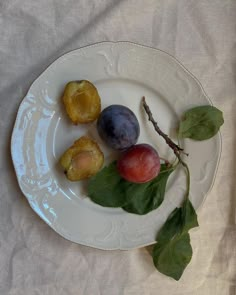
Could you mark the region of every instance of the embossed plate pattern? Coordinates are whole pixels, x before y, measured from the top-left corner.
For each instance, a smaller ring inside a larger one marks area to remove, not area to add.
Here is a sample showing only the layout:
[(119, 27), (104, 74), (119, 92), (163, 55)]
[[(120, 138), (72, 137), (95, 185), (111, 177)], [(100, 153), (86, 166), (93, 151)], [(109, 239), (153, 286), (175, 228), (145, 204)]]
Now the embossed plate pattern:
[[(13, 161), (20, 187), (33, 210), (50, 226), (58, 233), (64, 237), (74, 242), (102, 249), (129, 249), (154, 243), (157, 232), (171, 211), (181, 203), (185, 187), (185, 175), (181, 169), (172, 175), (167, 187), (165, 199), (160, 208), (144, 216), (139, 216), (125, 212), (120, 209), (104, 208), (93, 203), (86, 196), (86, 181), (74, 183), (67, 180), (58, 164), (59, 156), (78, 138), (84, 134), (92, 136), (100, 145), (105, 154), (106, 164), (117, 157), (117, 153), (106, 147), (97, 134), (95, 123), (73, 126), (66, 115), (61, 102), (61, 95), (65, 85), (68, 81), (86, 79), (92, 81), (96, 86), (102, 98), (102, 108), (114, 103), (129, 106), (136, 114), (141, 126), (141, 131), (139, 142), (144, 142), (154, 145), (158, 150), (161, 156), (173, 159), (173, 155), (161, 138), (157, 136), (147, 119), (141, 106), (141, 98), (144, 94), (162, 130), (175, 139), (175, 129), (179, 118), (184, 111), (196, 105), (211, 104), (199, 82), (174, 58), (162, 51), (126, 42), (104, 42), (67, 53), (58, 59), (46, 69), (32, 85), (20, 106), (12, 136), (11, 148)], [(196, 142), (189, 140), (185, 140), (180, 143), (190, 155), (186, 160), (190, 166), (191, 174), (191, 199), (196, 209), (202, 204), (206, 195), (211, 188), (214, 180), (221, 152), (221, 140), (219, 134), (210, 140), (202, 142)]]

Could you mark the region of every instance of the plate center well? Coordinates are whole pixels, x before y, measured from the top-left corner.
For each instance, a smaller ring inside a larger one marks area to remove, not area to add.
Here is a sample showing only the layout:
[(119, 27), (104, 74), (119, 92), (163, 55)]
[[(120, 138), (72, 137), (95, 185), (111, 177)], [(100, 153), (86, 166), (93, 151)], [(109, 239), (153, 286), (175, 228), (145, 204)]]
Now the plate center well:
[[(94, 82), (101, 97), (102, 109), (112, 104), (120, 104), (129, 107), (136, 115), (140, 125), (140, 136), (137, 143), (147, 143), (156, 148), (160, 156), (170, 160), (174, 160), (173, 154), (164, 141), (154, 130), (152, 124), (148, 121), (147, 116), (142, 106), (141, 100), (142, 96), (145, 96), (155, 119), (162, 130), (173, 138), (175, 135), (175, 129), (177, 125), (178, 118), (174, 110), (165, 98), (159, 93), (143, 84), (131, 80), (117, 79), (98, 80)], [(58, 163), (60, 157), (66, 149), (72, 145), (75, 140), (84, 135), (89, 136), (98, 143), (105, 156), (105, 165), (119, 157), (119, 152), (113, 150), (106, 145), (100, 138), (97, 132), (96, 126), (96, 122), (85, 124), (73, 125), (68, 118), (62, 104), (59, 113), (54, 115), (53, 132), (53, 136), (48, 137), (48, 151), (52, 151), (49, 161), (51, 167), (56, 167), (56, 175), (59, 186), (63, 191), (76, 198), (85, 198), (87, 189), (87, 181), (74, 182), (68, 181)]]

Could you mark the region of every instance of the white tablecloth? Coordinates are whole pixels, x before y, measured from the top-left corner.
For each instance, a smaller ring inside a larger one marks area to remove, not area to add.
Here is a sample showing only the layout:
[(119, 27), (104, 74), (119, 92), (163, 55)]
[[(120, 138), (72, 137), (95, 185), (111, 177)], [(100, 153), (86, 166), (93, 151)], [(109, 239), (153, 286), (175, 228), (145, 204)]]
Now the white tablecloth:
[[(236, 165), (236, 4), (236, 0), (71, 0), (58, 1), (53, 0), (0, 0), (0, 125), (1, 129), (0, 144), (1, 155), (0, 162), (0, 295), (52, 295), (56, 294), (111, 295), (188, 295), (236, 295), (236, 287)], [(223, 148), (221, 160), (214, 186), (204, 205), (198, 213), (200, 227), (192, 232), (193, 257), (179, 283), (157, 272), (154, 267), (149, 253), (151, 247), (127, 251), (103, 251), (75, 244), (64, 239), (47, 226), (32, 210), (18, 187), (10, 155), (10, 138), (18, 107), (33, 80), (53, 61), (62, 54), (70, 50), (101, 41), (114, 41), (126, 40), (162, 49), (175, 56), (199, 79), (215, 106), (224, 112), (225, 123), (222, 129)]]

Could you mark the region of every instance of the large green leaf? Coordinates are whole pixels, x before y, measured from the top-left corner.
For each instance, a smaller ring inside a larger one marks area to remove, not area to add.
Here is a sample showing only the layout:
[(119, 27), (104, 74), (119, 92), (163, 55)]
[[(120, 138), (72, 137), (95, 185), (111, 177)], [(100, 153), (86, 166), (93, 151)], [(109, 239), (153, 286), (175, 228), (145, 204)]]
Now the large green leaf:
[(190, 261), (192, 256), (192, 248), (190, 242), (190, 238), (188, 233), (183, 234), (178, 234), (172, 239), (165, 243), (158, 242), (154, 247), (153, 252), (153, 261), (156, 268), (162, 273), (175, 279), (175, 280), (179, 280), (186, 267)]
[(198, 223), (197, 216), (195, 209), (194, 209), (192, 204), (190, 200), (188, 199), (183, 203), (182, 210), (182, 224), (183, 224), (182, 228), (182, 232), (187, 232), (191, 229), (195, 227), (198, 227)]
[(149, 182), (142, 184), (133, 184), (127, 187), (126, 194), (134, 197), (130, 198), (127, 197), (129, 200), (127, 204), (122, 208), (131, 213), (143, 215), (148, 213), (154, 210), (160, 206), (164, 199), (166, 184), (169, 176), (173, 170), (173, 168), (169, 168), (164, 164), (161, 165), (161, 170), (159, 174), (156, 178)]
[(218, 131), (220, 127), (224, 122), (223, 113), (215, 107), (207, 105), (208, 106), (201, 106), (191, 109), (184, 114), (183, 119), (180, 123), (179, 130), (179, 137), (184, 138), (190, 138), (195, 140), (199, 140), (199, 141), (208, 139), (214, 136)]
[(190, 261), (192, 256), (192, 248), (190, 243), (190, 239), (188, 231), (192, 228), (198, 226), (197, 217), (196, 213), (189, 199), (186, 199), (183, 204), (181, 208), (176, 208), (168, 218), (163, 226), (160, 230), (157, 236), (157, 243), (154, 247), (153, 252), (153, 260), (156, 267), (160, 272), (173, 278), (176, 280), (179, 280), (186, 267)]
[(154, 179), (146, 183), (141, 183), (141, 184), (129, 182), (123, 179), (119, 174), (116, 167), (116, 162), (114, 162), (104, 168), (98, 173), (90, 179), (88, 187), (88, 195), (92, 201), (102, 206), (109, 207), (120, 207), (129, 212), (137, 214), (146, 214), (160, 206), (164, 198), (165, 191), (167, 180), (174, 168), (165, 166), (167, 165), (162, 163), (160, 174)]
[(182, 208), (175, 208), (166, 221), (162, 227), (159, 231), (156, 239), (158, 242), (159, 243), (163, 243), (167, 242), (175, 236), (175, 234), (179, 233), (181, 231), (182, 223)]
[(88, 195), (92, 201), (102, 206), (107, 207), (122, 207), (127, 203), (127, 199), (128, 195), (126, 194), (127, 184), (118, 174), (116, 166), (116, 162), (112, 162), (109, 166), (105, 167), (99, 172), (89, 180), (88, 189)]

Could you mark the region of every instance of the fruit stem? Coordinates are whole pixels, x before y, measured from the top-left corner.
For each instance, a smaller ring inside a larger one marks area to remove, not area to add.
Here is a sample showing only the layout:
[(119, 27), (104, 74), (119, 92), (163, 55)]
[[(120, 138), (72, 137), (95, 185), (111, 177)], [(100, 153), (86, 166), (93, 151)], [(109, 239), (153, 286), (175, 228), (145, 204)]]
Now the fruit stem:
[(184, 200), (187, 200), (189, 196), (190, 188), (190, 172), (187, 164), (183, 161), (179, 162), (183, 165), (186, 171), (186, 185), (187, 183), (186, 187), (186, 191), (185, 195)]
[(159, 157), (161, 161), (162, 160), (166, 165), (167, 166), (171, 166), (171, 163), (166, 159), (162, 157)]
[(159, 127), (157, 123), (154, 119), (151, 111), (149, 107), (146, 102), (145, 98), (143, 95), (142, 100), (143, 106), (148, 116), (149, 121), (151, 122), (154, 128), (159, 135), (164, 138), (164, 139), (169, 147), (172, 149), (178, 160), (177, 164), (172, 165), (173, 168), (174, 166), (174, 169), (180, 164), (185, 168), (186, 172), (186, 179), (187, 187), (185, 195), (185, 200), (189, 197), (190, 185), (190, 172), (187, 164), (183, 161), (181, 157), (181, 153), (187, 156), (188, 156), (188, 154), (184, 152), (183, 148), (180, 147), (171, 140), (168, 135), (163, 132)]
[(180, 153), (182, 153), (186, 155), (188, 155), (188, 154), (184, 152), (183, 148), (180, 147), (171, 140), (168, 135), (163, 132), (159, 127), (157, 123), (154, 119), (151, 111), (149, 107), (146, 102), (145, 98), (143, 95), (142, 100), (143, 106), (148, 116), (149, 121), (152, 123), (154, 128), (159, 135), (164, 138), (166, 142), (169, 146), (172, 149), (179, 160), (182, 161), (180, 157)]

